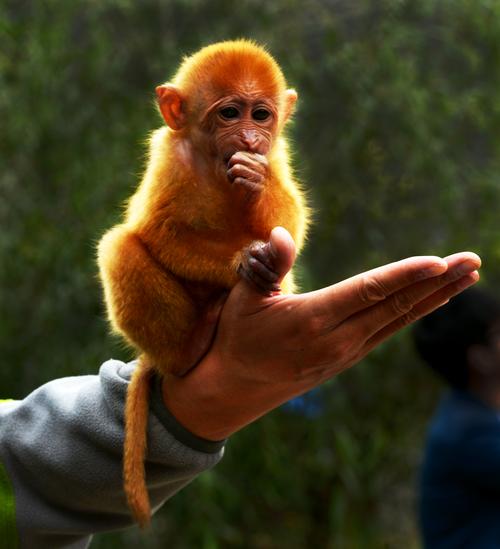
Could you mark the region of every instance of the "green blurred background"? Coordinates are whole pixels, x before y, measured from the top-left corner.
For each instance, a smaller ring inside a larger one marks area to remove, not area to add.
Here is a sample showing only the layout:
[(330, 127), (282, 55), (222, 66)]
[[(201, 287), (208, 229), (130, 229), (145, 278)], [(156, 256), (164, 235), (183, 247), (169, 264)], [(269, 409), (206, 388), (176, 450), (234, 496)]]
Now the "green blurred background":
[[(272, 0), (164, 0), (0, 0), (0, 302), (1, 396), (20, 397), (46, 381), (60, 376), (94, 373), (105, 359), (130, 357), (108, 334), (96, 275), (95, 244), (104, 230), (118, 220), (123, 202), (136, 185), (144, 164), (144, 139), (161, 121), (153, 106), (154, 86), (170, 78), (181, 57), (213, 41), (245, 36), (266, 44), (282, 65), (291, 85), (299, 91), (300, 104), (290, 134), (295, 148), (294, 166), (307, 187), (316, 213), (314, 227), (300, 265), (303, 289), (317, 288), (374, 266), (414, 254), (446, 254), (467, 248), (482, 255), (482, 280), (492, 287), (500, 282), (499, 186), (500, 160), (500, 1), (490, 0)], [(95, 537), (92, 549), (131, 547), (160, 548), (340, 548), (419, 547), (415, 516), (415, 483), (426, 423), (441, 389), (414, 357), (407, 331), (376, 350), (361, 364), (323, 387), (316, 395), (324, 407), (305, 415), (281, 408), (230, 439), (223, 462), (173, 498), (156, 517), (147, 535), (135, 530)]]

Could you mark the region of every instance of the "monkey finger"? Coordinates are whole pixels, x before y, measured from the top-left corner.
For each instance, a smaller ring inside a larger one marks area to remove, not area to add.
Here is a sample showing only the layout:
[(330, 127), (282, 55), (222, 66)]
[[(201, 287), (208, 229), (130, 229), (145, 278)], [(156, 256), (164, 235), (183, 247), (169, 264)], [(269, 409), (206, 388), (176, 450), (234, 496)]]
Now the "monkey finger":
[(232, 180), (236, 179), (237, 177), (241, 177), (247, 179), (256, 183), (261, 183), (263, 180), (263, 175), (253, 170), (249, 167), (241, 164), (237, 164), (228, 169), (227, 174), (229, 179)]
[(270, 243), (265, 243), (261, 241), (254, 241), (244, 250), (242, 260), (243, 268), (248, 271), (252, 271), (259, 275), (262, 279), (268, 282), (273, 283), (277, 282), (279, 278), (279, 274), (275, 270), (272, 260), (272, 252)]
[(237, 164), (245, 165), (252, 168), (257, 171), (264, 174), (267, 171), (269, 163), (267, 158), (263, 155), (257, 153), (253, 153), (245, 151), (238, 151), (232, 155), (228, 162), (228, 167), (230, 168)]
[(245, 164), (246, 165), (255, 172), (261, 174), (264, 178), (268, 172), (268, 168), (269, 166), (267, 158), (265, 156), (255, 153), (250, 153)]
[(248, 191), (255, 194), (260, 193), (263, 189), (264, 188), (262, 184), (256, 183), (252, 181), (250, 181), (241, 177), (237, 177), (233, 182), (233, 184), (238, 186), (238, 185), (243, 187)]
[(250, 270), (257, 273), (261, 278), (270, 282), (276, 282), (278, 279), (278, 274), (276, 273), (255, 257), (248, 257), (246, 263), (247, 263), (246, 267)]
[(267, 158), (266, 160), (266, 164), (263, 164), (250, 158), (238, 158), (233, 160), (234, 156), (228, 164), (228, 172), (234, 169), (246, 169), (244, 173), (251, 174), (249, 173), (255, 174), (251, 177), (254, 179), (259, 178), (263, 179), (268, 175), (268, 171)]
[(260, 293), (264, 295), (269, 296), (280, 291), (280, 285), (274, 282), (271, 282), (261, 277), (260, 274), (253, 270), (248, 268), (244, 265), (240, 264), (237, 270), (238, 274), (244, 279)]
[(273, 259), (273, 254), (271, 248), (270, 243), (265, 243), (260, 241), (256, 241), (251, 244), (248, 248), (250, 255), (257, 259), (262, 263), (267, 266), (268, 269), (275, 271)]
[(244, 151), (237, 151), (229, 158), (228, 163), (228, 167), (232, 167), (236, 164), (245, 164), (249, 162), (249, 160), (248, 153)]

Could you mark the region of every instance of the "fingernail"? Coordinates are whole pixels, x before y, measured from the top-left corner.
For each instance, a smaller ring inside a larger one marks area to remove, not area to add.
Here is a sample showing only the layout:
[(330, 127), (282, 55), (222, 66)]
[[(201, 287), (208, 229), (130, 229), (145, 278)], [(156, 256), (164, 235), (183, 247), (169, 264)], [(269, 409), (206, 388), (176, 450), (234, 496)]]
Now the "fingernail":
[(463, 276), (472, 272), (476, 270), (478, 266), (474, 263), (470, 261), (466, 261), (462, 263), (461, 263), (454, 268), (453, 269), (453, 273), (458, 276)]
[(443, 264), (439, 263), (436, 263), (429, 267), (423, 269), (418, 272), (417, 278), (418, 280), (422, 280), (436, 276), (437, 276), (443, 273)]

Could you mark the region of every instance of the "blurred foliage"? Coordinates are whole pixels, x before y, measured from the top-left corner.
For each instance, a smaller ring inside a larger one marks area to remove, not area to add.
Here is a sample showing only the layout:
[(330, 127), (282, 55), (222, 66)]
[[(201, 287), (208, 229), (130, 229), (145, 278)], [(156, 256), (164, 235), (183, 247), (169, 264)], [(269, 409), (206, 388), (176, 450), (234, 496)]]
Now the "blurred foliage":
[[(1, 396), (20, 397), (47, 380), (61, 376), (94, 372), (108, 356), (126, 359), (128, 354), (107, 333), (94, 260), (94, 245), (103, 231), (117, 221), (123, 201), (135, 186), (143, 166), (144, 137), (161, 122), (152, 105), (154, 86), (170, 78), (181, 56), (213, 41), (244, 36), (267, 44), (282, 65), (291, 84), (299, 90), (301, 101), (291, 133), (296, 148), (295, 167), (307, 186), (316, 212), (314, 228), (300, 266), (304, 288), (320, 287), (373, 266), (414, 254), (444, 254), (470, 248), (484, 258), (483, 280), (494, 286), (500, 282), (500, 235), (498, 229), (500, 143), (500, 2), (493, 0), (275, 0), (271, 2), (215, 0), (71, 0), (0, 0), (0, 319), (0, 345), (3, 357)], [(414, 517), (415, 477), (425, 425), (440, 388), (413, 357), (408, 334), (402, 333), (372, 353), (366, 361), (320, 390), (325, 406), (322, 416), (312, 418), (281, 408), (231, 439), (222, 463), (171, 500), (157, 516), (149, 533), (131, 531), (95, 537), (92, 548), (160, 547), (213, 549), (218, 547), (293, 548), (312, 547), (345, 548), (414, 547), (418, 544)]]

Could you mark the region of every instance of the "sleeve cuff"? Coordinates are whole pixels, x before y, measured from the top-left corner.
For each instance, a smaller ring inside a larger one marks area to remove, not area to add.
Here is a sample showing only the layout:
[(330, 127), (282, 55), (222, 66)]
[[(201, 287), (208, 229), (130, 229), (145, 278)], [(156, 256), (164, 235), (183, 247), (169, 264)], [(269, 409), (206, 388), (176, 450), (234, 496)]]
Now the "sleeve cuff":
[(170, 412), (165, 405), (163, 400), (161, 379), (155, 375), (152, 381), (150, 406), (153, 412), (165, 428), (180, 442), (186, 446), (196, 451), (213, 454), (217, 453), (222, 449), (225, 444), (227, 439), (219, 441), (213, 441), (201, 438), (192, 433), (179, 423), (175, 417)]

